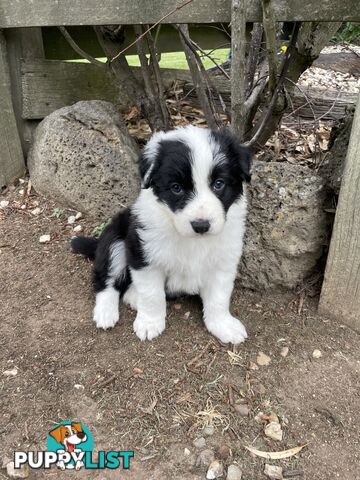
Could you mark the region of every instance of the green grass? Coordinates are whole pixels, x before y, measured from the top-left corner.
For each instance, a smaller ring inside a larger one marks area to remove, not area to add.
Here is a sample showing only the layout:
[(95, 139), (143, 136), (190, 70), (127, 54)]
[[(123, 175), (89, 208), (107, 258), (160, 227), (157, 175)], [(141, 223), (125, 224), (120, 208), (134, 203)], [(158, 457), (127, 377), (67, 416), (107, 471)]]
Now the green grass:
[[(171, 52), (167, 53), (161, 53), (160, 68), (188, 69), (188, 67), (184, 52)], [(229, 49), (219, 49), (211, 53), (211, 55), (217, 63), (221, 63), (227, 60), (229, 53)], [(128, 62), (130, 66), (139, 66), (140, 64), (139, 59), (137, 55), (131, 55), (126, 57)], [(209, 58), (205, 57), (202, 57), (203, 63), (206, 69), (210, 68), (214, 66), (213, 62)], [(87, 60), (83, 59), (79, 59), (75, 60), (69, 60), (75, 62), (87, 63)], [(97, 59), (104, 62), (107, 60), (104, 58)], [(206, 52), (207, 53), (211, 52), (208, 49)]]

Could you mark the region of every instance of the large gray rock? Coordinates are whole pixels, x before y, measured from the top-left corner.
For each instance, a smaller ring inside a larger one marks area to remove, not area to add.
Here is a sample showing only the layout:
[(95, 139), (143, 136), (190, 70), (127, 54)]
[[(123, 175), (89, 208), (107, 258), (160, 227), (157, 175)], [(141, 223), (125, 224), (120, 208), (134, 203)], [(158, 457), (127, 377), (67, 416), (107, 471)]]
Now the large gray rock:
[(324, 208), (327, 195), (323, 179), (314, 171), (307, 167), (285, 163), (255, 161), (252, 170), (252, 181), (249, 190), (249, 211), (244, 250), (238, 276), (241, 285), (255, 289), (261, 289), (281, 287), (293, 288), (299, 284), (312, 273), (318, 261), (322, 255), (324, 246), (327, 242), (329, 230), (329, 220)]
[(36, 131), (33, 145), (29, 153), (28, 164), (31, 180), (36, 190), (55, 199), (60, 203), (99, 217), (110, 217), (122, 207), (130, 204), (137, 196), (140, 186), (137, 165), (138, 148), (135, 142), (130, 136), (115, 106), (110, 103), (102, 101), (83, 101), (56, 111), (45, 118), (39, 125)]

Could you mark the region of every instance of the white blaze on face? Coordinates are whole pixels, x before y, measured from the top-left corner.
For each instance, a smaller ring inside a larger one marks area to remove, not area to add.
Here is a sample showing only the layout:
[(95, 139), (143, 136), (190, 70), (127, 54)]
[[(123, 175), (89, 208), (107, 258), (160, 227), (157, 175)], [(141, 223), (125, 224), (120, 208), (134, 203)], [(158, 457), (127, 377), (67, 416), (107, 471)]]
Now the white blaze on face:
[[(219, 234), (225, 225), (225, 212), (221, 202), (212, 191), (209, 182), (211, 173), (215, 165), (223, 160), (219, 151), (219, 145), (215, 142), (210, 134), (209, 130), (203, 129), (200, 130), (195, 127), (186, 129), (183, 141), (190, 148), (192, 159), (192, 177), (194, 185), (194, 197), (190, 199), (185, 207), (180, 211), (174, 213), (174, 224), (177, 230), (181, 235), (188, 236), (197, 236), (190, 223), (199, 220), (207, 220), (210, 224), (210, 228), (208, 234)], [(179, 140), (183, 140), (180, 136)]]

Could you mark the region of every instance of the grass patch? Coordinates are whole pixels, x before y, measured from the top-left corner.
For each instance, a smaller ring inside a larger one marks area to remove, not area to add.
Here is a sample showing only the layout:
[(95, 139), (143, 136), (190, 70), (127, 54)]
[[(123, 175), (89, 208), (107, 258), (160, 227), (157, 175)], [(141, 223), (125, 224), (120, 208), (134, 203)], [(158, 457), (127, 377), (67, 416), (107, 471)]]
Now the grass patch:
[[(169, 52), (161, 54), (160, 67), (163, 68), (188, 69), (188, 67), (184, 52)], [(211, 53), (212, 56), (217, 63), (221, 63), (228, 59), (230, 49), (219, 49)], [(137, 55), (130, 55), (126, 57), (128, 62), (130, 66), (140, 66), (139, 59)], [(205, 57), (202, 57), (203, 63), (206, 69), (210, 68), (214, 66), (213, 62), (209, 58)], [(77, 59), (73, 60), (68, 60), (72, 62), (83, 63), (88, 63), (88, 61), (84, 59)], [(106, 62), (106, 58), (98, 58), (99, 61)], [(206, 50), (206, 54), (210, 52), (210, 50)]]

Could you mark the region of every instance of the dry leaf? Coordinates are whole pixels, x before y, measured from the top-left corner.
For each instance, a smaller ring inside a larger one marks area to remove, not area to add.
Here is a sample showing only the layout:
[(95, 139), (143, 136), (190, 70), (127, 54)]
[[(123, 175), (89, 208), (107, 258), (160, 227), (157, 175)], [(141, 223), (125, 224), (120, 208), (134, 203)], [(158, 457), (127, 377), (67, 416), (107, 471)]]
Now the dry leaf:
[(275, 460), (288, 458), (293, 456), (300, 452), (303, 448), (307, 446), (307, 444), (304, 444), (304, 445), (281, 451), (271, 452), (267, 452), (258, 450), (252, 447), (245, 446), (246, 449), (255, 455), (266, 459)]

